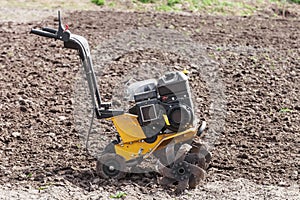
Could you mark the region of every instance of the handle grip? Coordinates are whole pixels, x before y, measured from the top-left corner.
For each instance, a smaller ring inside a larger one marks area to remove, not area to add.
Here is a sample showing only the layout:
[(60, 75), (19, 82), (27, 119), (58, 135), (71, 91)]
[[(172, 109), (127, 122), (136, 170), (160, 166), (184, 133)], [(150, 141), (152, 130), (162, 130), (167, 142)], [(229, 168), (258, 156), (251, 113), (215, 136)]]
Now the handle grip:
[(57, 35), (53, 33), (51, 33), (44, 31), (35, 29), (31, 29), (30, 33), (45, 37), (57, 39)]
[(45, 27), (43, 27), (42, 30), (50, 33), (56, 34), (57, 32), (57, 30), (51, 28)]

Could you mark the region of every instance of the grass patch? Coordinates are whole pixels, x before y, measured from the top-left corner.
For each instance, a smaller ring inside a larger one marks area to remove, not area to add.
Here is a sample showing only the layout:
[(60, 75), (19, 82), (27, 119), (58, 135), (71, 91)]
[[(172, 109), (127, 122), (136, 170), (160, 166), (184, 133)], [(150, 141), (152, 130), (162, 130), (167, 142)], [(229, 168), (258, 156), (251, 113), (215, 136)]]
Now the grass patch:
[(116, 3), (115, 2), (111, 2), (107, 5), (110, 7), (115, 7), (116, 5)]
[(105, 0), (91, 0), (91, 2), (96, 4), (97, 5), (101, 6), (105, 5)]
[[(240, 1), (232, 0), (125, 0), (121, 2), (116, 0), (107, 0), (107, 3), (104, 2), (105, 0), (90, 0), (94, 3), (98, 5), (105, 5), (109, 7), (114, 7), (120, 9), (125, 9), (143, 11), (159, 11), (168, 12), (179, 11), (190, 12), (203, 13), (217, 15), (224, 15), (247, 16), (252, 15), (257, 12), (261, 12), (266, 7), (276, 4), (283, 7), (287, 4), (293, 2), (299, 4), (300, 0), (260, 0), (248, 1), (244, 0)], [(123, 2), (127, 2), (125, 7)]]
[(181, 3), (181, 1), (179, 0), (168, 0), (167, 2), (167, 6), (173, 7), (175, 5)]
[(289, 0), (294, 3), (300, 4), (300, 0)]
[(158, 11), (162, 11), (169, 12), (175, 10), (173, 8), (167, 5), (160, 5), (155, 8), (157, 12)]

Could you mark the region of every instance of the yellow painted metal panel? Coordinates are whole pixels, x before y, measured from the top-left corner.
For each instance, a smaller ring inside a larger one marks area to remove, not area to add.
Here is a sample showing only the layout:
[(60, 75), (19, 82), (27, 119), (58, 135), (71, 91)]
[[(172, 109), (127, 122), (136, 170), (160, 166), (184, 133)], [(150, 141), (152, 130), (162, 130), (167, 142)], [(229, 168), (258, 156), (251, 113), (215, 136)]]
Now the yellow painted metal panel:
[(184, 142), (189, 140), (193, 138), (195, 135), (197, 131), (194, 127), (189, 129), (182, 132), (158, 135), (157, 139), (156, 141), (152, 143), (148, 143), (144, 142), (141, 140), (133, 142), (127, 143), (123, 143), (115, 145), (115, 147), (116, 153), (122, 156), (126, 159), (126, 161), (139, 157), (143, 155), (145, 159), (146, 158), (151, 155), (154, 151), (165, 147), (168, 143), (172, 142), (176, 144), (180, 142)]
[(112, 117), (111, 119), (113, 122), (121, 138), (124, 143), (131, 142), (138, 140), (145, 139), (146, 137), (137, 119), (137, 117), (138, 116), (126, 113), (125, 114), (117, 116)]

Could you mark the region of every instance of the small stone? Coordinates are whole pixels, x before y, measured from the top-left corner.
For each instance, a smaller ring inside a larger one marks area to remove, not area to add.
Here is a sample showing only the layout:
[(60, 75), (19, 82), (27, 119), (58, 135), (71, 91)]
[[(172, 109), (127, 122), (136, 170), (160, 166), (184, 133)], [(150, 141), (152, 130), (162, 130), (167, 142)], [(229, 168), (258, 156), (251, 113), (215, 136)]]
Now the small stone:
[(7, 170), (3, 173), (6, 175), (9, 175), (13, 173), (9, 170)]
[(71, 126), (73, 124), (71, 123), (73, 122), (69, 121), (67, 123), (66, 121), (66, 126)]
[(23, 112), (26, 112), (27, 110), (28, 109), (24, 106), (20, 106), (20, 110)]
[(282, 181), (277, 184), (280, 186), (284, 186), (282, 187), (287, 186), (289, 185), (286, 183), (286, 182)]
[(26, 104), (25, 100), (24, 99), (20, 99), (19, 102), (20, 105), (25, 106)]
[(49, 136), (54, 138), (56, 135), (55, 133), (51, 132), (48, 134)]
[(196, 100), (198, 102), (203, 102), (204, 100), (203, 99), (198, 97)]
[(298, 176), (298, 171), (293, 171), (293, 175), (296, 176)]
[(96, 178), (91, 182), (94, 184), (99, 183), (100, 182), (100, 178)]
[(58, 117), (60, 121), (63, 121), (67, 119), (68, 118), (64, 116), (60, 116)]
[(56, 147), (58, 150), (62, 150), (63, 148), (64, 147), (60, 144), (57, 144)]
[(291, 177), (295, 180), (299, 179), (298, 178), (298, 171), (293, 171), (292, 176)]
[(19, 132), (14, 132), (13, 131), (12, 136), (16, 138), (16, 137), (20, 137), (21, 135), (21, 133)]
[(49, 47), (55, 47), (56, 45), (56, 43), (55, 42), (51, 42), (49, 45)]
[(236, 157), (244, 159), (248, 159), (248, 155), (244, 153), (242, 154), (240, 154)]

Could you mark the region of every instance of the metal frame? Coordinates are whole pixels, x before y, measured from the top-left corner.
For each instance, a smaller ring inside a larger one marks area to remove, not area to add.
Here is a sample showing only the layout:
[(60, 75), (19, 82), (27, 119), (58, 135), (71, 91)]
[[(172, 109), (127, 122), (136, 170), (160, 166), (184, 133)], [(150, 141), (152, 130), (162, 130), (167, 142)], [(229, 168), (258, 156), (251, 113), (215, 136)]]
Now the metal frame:
[(85, 38), (79, 35), (73, 34), (67, 28), (63, 27), (61, 22), (60, 11), (58, 11), (58, 15), (59, 25), (57, 30), (50, 28), (42, 28), (42, 30), (35, 29), (31, 29), (30, 33), (49, 38), (53, 38), (64, 42), (64, 48), (75, 49), (79, 51), (79, 55), (82, 62), (87, 79), (88, 83), (89, 90), (92, 97), (92, 101), (94, 110), (96, 114), (97, 118), (101, 119), (104, 118), (109, 118), (114, 116), (123, 114), (125, 112), (121, 110), (114, 110), (108, 109), (111, 107), (111, 103), (107, 102), (102, 102), (100, 93), (98, 87), (93, 65), (88, 42)]

